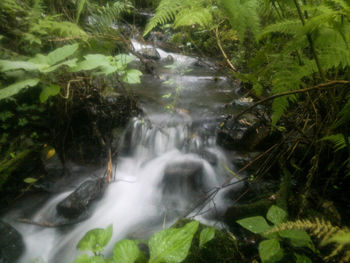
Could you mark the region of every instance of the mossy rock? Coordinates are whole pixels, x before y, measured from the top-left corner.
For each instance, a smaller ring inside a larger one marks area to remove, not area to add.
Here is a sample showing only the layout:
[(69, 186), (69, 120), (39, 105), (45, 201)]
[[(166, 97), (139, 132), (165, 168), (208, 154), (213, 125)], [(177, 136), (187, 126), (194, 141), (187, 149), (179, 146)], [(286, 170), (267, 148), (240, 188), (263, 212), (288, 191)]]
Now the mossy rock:
[[(187, 258), (182, 262), (187, 263), (214, 263), (212, 262), (229, 263), (242, 262), (239, 254), (236, 249), (237, 245), (232, 235), (224, 231), (215, 228), (215, 235), (213, 239), (212, 239), (201, 247), (199, 246), (200, 240), (200, 235), (201, 231), (209, 226), (200, 223), (197, 231), (193, 239), (191, 247)], [(177, 221), (172, 227), (179, 228), (192, 221), (192, 220), (184, 218)]]

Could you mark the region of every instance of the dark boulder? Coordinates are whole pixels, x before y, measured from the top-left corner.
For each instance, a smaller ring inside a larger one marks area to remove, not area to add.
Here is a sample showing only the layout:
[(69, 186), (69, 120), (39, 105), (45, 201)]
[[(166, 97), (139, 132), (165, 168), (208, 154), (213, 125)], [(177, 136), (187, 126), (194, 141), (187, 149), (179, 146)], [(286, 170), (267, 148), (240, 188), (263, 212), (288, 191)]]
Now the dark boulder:
[(58, 213), (59, 214), (67, 218), (76, 218), (83, 214), (83, 213), (87, 211), (88, 207), (90, 206), (92, 202), (102, 196), (106, 188), (106, 183), (104, 178), (99, 178), (101, 179), (88, 180), (83, 183), (72, 193), (58, 204), (56, 208)]
[(165, 193), (174, 194), (172, 193), (186, 194), (192, 192), (197, 192), (201, 190), (203, 186), (203, 164), (199, 161), (185, 160), (187, 161), (175, 162), (170, 164), (166, 166), (165, 170), (162, 185), (163, 183), (163, 192)]
[(156, 49), (157, 48), (143, 48), (138, 52), (145, 58), (155, 60), (160, 60), (161, 56), (160, 55)]
[(14, 228), (10, 225), (0, 220), (0, 263), (12, 263), (17, 261), (23, 252), (24, 250), (24, 243), (21, 234)]
[(254, 151), (265, 150), (282, 136), (277, 131), (271, 132), (271, 130), (264, 119), (260, 119), (251, 114), (245, 114), (238, 121), (232, 120), (225, 121), (225, 125), (220, 128), (217, 133), (217, 143), (224, 148), (229, 150), (248, 151)]

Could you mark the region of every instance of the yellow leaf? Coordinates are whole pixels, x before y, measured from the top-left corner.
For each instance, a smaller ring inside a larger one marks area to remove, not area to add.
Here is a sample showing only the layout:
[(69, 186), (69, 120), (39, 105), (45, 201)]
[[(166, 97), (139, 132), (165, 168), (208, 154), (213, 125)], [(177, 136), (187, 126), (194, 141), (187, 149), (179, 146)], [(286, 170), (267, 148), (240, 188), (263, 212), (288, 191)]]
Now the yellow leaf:
[(46, 159), (48, 159), (52, 158), (55, 154), (55, 150), (56, 149), (52, 148), (47, 152), (46, 157)]

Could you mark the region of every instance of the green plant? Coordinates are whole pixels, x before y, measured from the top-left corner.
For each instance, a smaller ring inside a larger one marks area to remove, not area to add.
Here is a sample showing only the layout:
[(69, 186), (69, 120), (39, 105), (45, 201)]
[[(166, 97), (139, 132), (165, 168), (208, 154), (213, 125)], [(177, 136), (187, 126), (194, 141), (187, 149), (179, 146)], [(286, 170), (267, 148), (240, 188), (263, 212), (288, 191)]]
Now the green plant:
[[(24, 61), (0, 60), (0, 72), (4, 73), (10, 77), (13, 76), (18, 80), (13, 84), (0, 90), (0, 100), (8, 98), (18, 93), (25, 88), (35, 86), (40, 83), (43, 89), (40, 95), (41, 102), (45, 102), (50, 97), (58, 94), (60, 90), (60, 86), (51, 84), (52, 82), (51, 73), (59, 71), (60, 67), (67, 66), (70, 72), (92, 71), (93, 74), (107, 76), (113, 73), (119, 74), (125, 82), (132, 84), (140, 82), (140, 77), (142, 74), (140, 71), (132, 69), (127, 69), (127, 64), (134, 60), (134, 57), (121, 54), (114, 57), (100, 54), (90, 54), (85, 56), (84, 59), (78, 62), (78, 58), (74, 56), (79, 47), (78, 43), (64, 46), (53, 51), (46, 55), (40, 53), (33, 57)], [(65, 60), (70, 57), (72, 59)]]
[[(236, 222), (246, 229), (254, 233), (262, 236), (265, 240), (260, 242), (258, 248), (260, 257), (263, 262), (270, 263), (277, 262), (283, 259), (286, 255), (282, 246), (281, 245), (281, 241), (288, 240), (290, 245), (295, 249), (302, 247), (308, 248), (315, 252), (311, 238), (304, 230), (292, 229), (270, 232), (272, 229), (276, 229), (287, 221), (287, 214), (285, 210), (273, 205), (268, 211), (266, 217), (273, 225), (271, 225), (266, 221), (264, 217), (260, 216), (245, 218)], [(312, 262), (306, 255), (301, 255), (295, 252), (293, 256), (297, 262)]]
[[(181, 262), (187, 257), (194, 235), (199, 227), (199, 222), (193, 221), (180, 228), (169, 228), (156, 233), (152, 236), (148, 242), (150, 253), (150, 257), (148, 260), (144, 253), (140, 251), (137, 245), (140, 241), (129, 240), (125, 239), (115, 243), (113, 251), (113, 257), (105, 259), (101, 253), (112, 237), (112, 226), (110, 226), (105, 229), (95, 229), (88, 231), (79, 242), (77, 246), (78, 249), (83, 251), (87, 250), (93, 252), (93, 257), (86, 254), (80, 255), (73, 263), (112, 262), (118, 263), (121, 262), (125, 263), (144, 262), (154, 263), (169, 262), (175, 263), (177, 262)], [(215, 228), (204, 228), (200, 234), (200, 245), (201, 247), (214, 238), (215, 234)]]

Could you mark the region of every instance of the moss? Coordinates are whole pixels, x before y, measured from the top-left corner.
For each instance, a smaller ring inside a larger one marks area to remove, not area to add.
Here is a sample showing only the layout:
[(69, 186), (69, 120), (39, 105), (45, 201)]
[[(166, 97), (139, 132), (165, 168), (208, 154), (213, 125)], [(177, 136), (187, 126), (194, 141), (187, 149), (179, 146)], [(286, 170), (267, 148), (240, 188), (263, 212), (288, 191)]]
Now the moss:
[[(235, 241), (230, 234), (224, 231), (217, 229), (215, 231), (215, 237), (207, 243), (201, 248), (199, 246), (199, 237), (202, 230), (208, 226), (200, 224), (198, 229), (193, 239), (191, 247), (189, 254), (183, 263), (208, 263), (219, 262), (223, 263), (230, 262), (232, 263), (237, 262), (242, 262), (239, 254), (236, 249), (236, 245)], [(190, 219), (179, 219), (172, 227), (182, 227), (187, 223), (191, 221)]]

